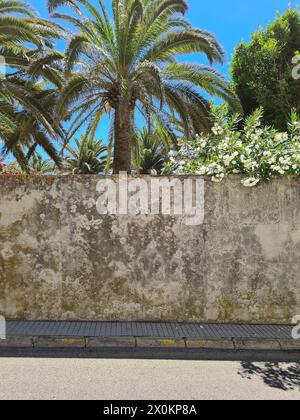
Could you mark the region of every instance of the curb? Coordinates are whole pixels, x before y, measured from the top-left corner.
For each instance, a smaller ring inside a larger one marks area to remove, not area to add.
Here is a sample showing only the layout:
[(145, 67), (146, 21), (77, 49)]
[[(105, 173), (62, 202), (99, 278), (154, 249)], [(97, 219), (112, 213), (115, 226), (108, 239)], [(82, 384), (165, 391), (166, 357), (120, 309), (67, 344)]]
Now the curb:
[(286, 351), (299, 350), (300, 352), (300, 341), (299, 339), (297, 340), (282, 340), (279, 342), (281, 350)]
[(34, 348), (34, 342), (32, 337), (9, 337), (6, 339), (0, 339), (0, 348)]
[(264, 340), (252, 339), (246, 340), (234, 339), (233, 341), (235, 350), (281, 350), (280, 343), (279, 341), (275, 340), (268, 339)]
[(134, 337), (118, 337), (106, 338), (98, 337), (100, 338), (95, 337), (97, 338), (86, 338), (85, 341), (85, 347), (89, 349), (102, 348), (109, 347), (113, 348), (120, 347), (124, 347), (128, 348), (132, 347), (136, 347), (136, 345)]
[(226, 339), (187, 339), (186, 341), (185, 339), (186, 345), (186, 347), (192, 349), (204, 349), (223, 350), (235, 350), (234, 342), (232, 340)]
[(143, 349), (147, 348), (166, 349), (189, 349), (210, 350), (257, 351), (300, 351), (300, 340), (252, 339), (189, 339), (184, 338), (180, 339), (173, 339), (150, 337), (53, 337), (42, 336), (38, 337), (9, 337), (5, 340), (0, 340), (0, 348), (39, 349), (60, 349), (73, 348), (89, 350), (93, 350), (107, 348), (138, 348)]
[(174, 339), (152, 338), (143, 338), (139, 337), (137, 338), (136, 339), (136, 347), (141, 348), (184, 348), (186, 347), (185, 340), (183, 339)]
[(73, 338), (67, 337), (69, 338), (61, 337), (36, 337), (38, 338), (33, 338), (33, 347), (36, 348), (85, 348), (86, 346), (85, 339), (83, 338)]

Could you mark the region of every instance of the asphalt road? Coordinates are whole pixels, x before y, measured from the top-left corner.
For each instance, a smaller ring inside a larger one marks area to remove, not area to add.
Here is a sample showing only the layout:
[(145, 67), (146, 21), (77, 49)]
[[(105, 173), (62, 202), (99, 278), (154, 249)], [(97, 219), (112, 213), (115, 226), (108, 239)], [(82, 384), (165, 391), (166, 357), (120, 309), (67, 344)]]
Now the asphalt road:
[(266, 399), (271, 400), (300, 399), (300, 363), (264, 363), (221, 361), (168, 360), (90, 359), (63, 358), (0, 358), (0, 400), (30, 399), (37, 400), (100, 399), (117, 400), (168, 399), (177, 400), (192, 399), (197, 400), (230, 399)]

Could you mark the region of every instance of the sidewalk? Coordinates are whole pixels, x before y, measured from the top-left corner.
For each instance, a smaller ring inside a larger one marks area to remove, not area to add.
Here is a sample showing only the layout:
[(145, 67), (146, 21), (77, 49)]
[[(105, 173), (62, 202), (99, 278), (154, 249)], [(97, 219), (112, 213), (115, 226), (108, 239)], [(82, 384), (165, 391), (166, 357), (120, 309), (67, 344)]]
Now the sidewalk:
[(7, 340), (0, 340), (0, 353), (2, 348), (79, 348), (89, 350), (103, 348), (173, 348), (227, 350), (255, 350), (300, 351), (300, 340), (292, 340), (292, 326), (262, 325), (202, 324), (131, 322), (120, 322), (46, 321), (7, 321), (6, 330)]

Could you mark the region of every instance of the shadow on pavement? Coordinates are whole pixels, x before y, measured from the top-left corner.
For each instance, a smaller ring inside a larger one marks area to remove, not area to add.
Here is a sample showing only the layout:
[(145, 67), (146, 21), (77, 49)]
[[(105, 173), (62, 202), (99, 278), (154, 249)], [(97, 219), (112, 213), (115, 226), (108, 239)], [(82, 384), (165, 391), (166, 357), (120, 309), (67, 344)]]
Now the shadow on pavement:
[(258, 377), (262, 379), (264, 383), (270, 387), (285, 391), (289, 391), (296, 390), (300, 391), (300, 363), (294, 363), (290, 365), (281, 365), (283, 364), (269, 362), (264, 364), (256, 364), (248, 361), (246, 362), (242, 362), (241, 370), (238, 374), (242, 377), (250, 380)]
[[(106, 348), (89, 350), (72, 348), (73, 349), (27, 349), (2, 348), (0, 351), (0, 357), (19, 358), (69, 358), (92, 359), (117, 359), (158, 360), (182, 360), (205, 361), (230, 361), (243, 362), (244, 372), (250, 376), (259, 374), (271, 377), (273, 372), (268, 363), (269, 369), (259, 371), (252, 362), (271, 362), (278, 363), (282, 362), (295, 363), (299, 364), (297, 370), (298, 377), (300, 377), (300, 352), (261, 351), (239, 351), (217, 350), (181, 349), (143, 348)], [(293, 370), (290, 375), (295, 374)], [(273, 375), (275, 378), (275, 371)]]

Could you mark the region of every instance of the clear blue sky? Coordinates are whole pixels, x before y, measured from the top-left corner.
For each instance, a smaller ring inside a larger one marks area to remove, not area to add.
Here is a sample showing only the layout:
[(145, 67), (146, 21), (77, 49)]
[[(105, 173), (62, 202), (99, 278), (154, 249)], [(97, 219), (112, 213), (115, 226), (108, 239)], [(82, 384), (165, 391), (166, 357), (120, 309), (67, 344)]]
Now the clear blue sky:
[[(215, 34), (217, 38), (225, 50), (227, 55), (227, 64), (217, 69), (222, 72), (229, 78), (230, 61), (236, 45), (242, 41), (248, 41), (253, 33), (261, 26), (265, 27), (269, 22), (273, 21), (278, 11), (283, 12), (290, 7), (296, 7), (300, 0), (209, 0), (188, 0), (189, 6), (189, 10), (187, 17), (195, 26), (209, 31)], [(33, 7), (37, 9), (43, 18), (49, 18), (46, 6), (47, 0), (27, 0)], [(99, 128), (99, 136), (105, 139), (108, 127), (108, 121), (105, 117)], [(94, 4), (98, 4), (98, 0), (91, 0)], [(197, 61), (199, 57), (193, 57), (192, 61)], [(111, 0), (104, 0), (108, 5)], [(60, 43), (57, 47), (61, 48), (63, 47)]]
[[(256, 31), (259, 26), (265, 26), (274, 19), (277, 11), (284, 12), (290, 5), (293, 7), (300, 3), (299, 0), (223, 0), (188, 0), (190, 9), (187, 16), (190, 21), (197, 27), (213, 32), (223, 46), (227, 54), (227, 61), (229, 63), (236, 44), (243, 40), (246, 41), (250, 38), (252, 32)], [(46, 7), (47, 0), (26, 0), (39, 11), (42, 17), (48, 17), (48, 13)], [(219, 69), (228, 75), (229, 65)], [(105, 0), (106, 4), (110, 3), (110, 0)], [(92, 0), (96, 5), (98, 0)]]

